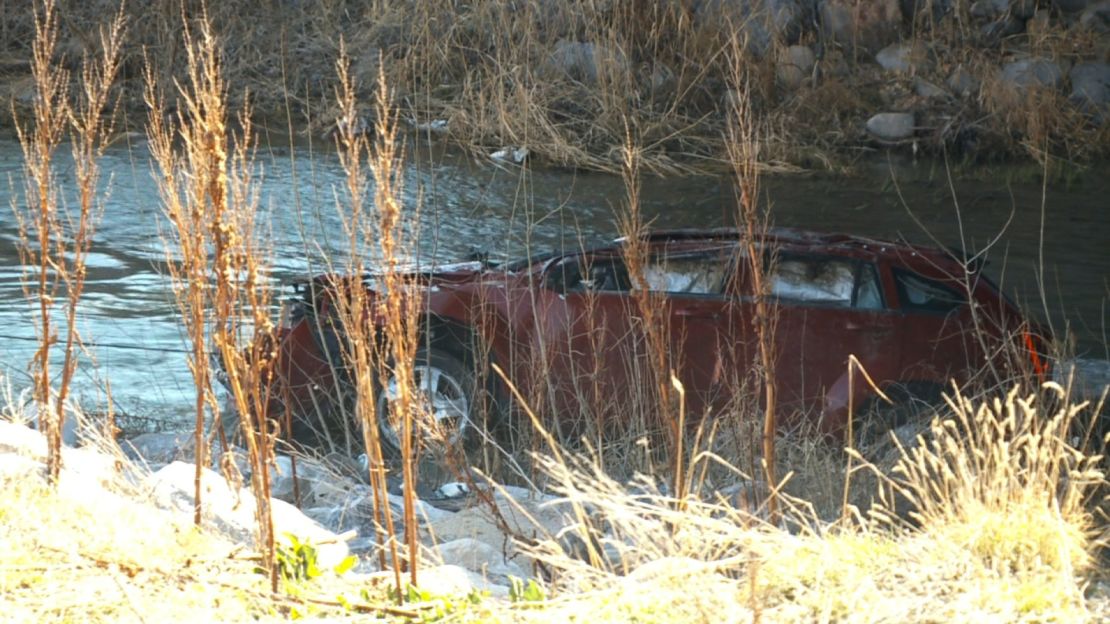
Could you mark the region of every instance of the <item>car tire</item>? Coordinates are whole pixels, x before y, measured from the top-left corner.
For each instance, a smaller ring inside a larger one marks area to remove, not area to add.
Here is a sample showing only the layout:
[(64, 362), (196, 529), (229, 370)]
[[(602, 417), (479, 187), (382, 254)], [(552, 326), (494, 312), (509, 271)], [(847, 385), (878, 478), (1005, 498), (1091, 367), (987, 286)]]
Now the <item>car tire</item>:
[(893, 384), (883, 390), (892, 403), (888, 403), (877, 396), (870, 399), (855, 413), (857, 439), (859, 446), (869, 446), (886, 440), (890, 432), (906, 424), (920, 420), (925, 416), (933, 414), (943, 406), (942, 387), (938, 384), (917, 381)]
[[(451, 350), (425, 346), (418, 349), (414, 361), (414, 381), (425, 403), (424, 407), (434, 420), (436, 428), (430, 439), (425, 439), (422, 455), (443, 455), (447, 450), (444, 445), (453, 446), (465, 450), (482, 440), (483, 436), (479, 428), (480, 387), (472, 365)], [(383, 453), (399, 457), (401, 449), (400, 427), (391, 413), (390, 402), (397, 398), (397, 382), (391, 376), (379, 385), (377, 400), (378, 426)]]

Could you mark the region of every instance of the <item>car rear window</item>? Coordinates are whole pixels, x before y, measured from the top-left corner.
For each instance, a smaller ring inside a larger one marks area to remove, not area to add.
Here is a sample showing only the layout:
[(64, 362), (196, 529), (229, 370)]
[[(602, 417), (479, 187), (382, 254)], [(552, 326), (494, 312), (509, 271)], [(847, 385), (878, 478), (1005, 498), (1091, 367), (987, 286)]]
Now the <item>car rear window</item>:
[(918, 311), (938, 313), (947, 313), (963, 305), (967, 300), (956, 290), (935, 280), (926, 278), (908, 271), (895, 269), (894, 273), (901, 302), (903, 309)]

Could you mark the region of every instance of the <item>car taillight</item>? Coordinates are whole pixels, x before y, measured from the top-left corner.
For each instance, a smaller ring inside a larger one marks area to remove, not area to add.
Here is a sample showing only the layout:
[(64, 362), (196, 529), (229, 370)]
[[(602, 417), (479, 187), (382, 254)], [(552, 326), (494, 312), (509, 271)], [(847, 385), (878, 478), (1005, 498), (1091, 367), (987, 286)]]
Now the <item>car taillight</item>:
[(1040, 340), (1035, 338), (1028, 330), (1023, 330), (1023, 341), (1029, 355), (1034, 373), (1037, 375), (1039, 381), (1043, 383), (1048, 378), (1049, 368), (1049, 364), (1046, 355), (1041, 347), (1042, 344)]

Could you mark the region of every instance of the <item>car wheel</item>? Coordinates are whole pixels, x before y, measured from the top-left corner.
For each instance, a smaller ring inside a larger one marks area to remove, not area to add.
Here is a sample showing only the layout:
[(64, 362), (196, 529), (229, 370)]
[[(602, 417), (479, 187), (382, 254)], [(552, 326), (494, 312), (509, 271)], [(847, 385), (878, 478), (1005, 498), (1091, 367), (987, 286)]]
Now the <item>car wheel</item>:
[(942, 388), (939, 384), (924, 382), (904, 382), (883, 389), (892, 403), (888, 403), (876, 397), (872, 397), (856, 414), (856, 424), (857, 440), (860, 446), (868, 446), (887, 440), (889, 432), (909, 423), (919, 421), (924, 417), (933, 415), (943, 405)]
[[(426, 436), (422, 436), (424, 453), (438, 455), (446, 451), (445, 446), (466, 445), (479, 437), (477, 427), (478, 384), (472, 367), (453, 353), (444, 349), (422, 347), (417, 352), (413, 367), (413, 373), (420, 413), (426, 416)], [(391, 406), (401, 395), (398, 380), (391, 374), (381, 386), (377, 400), (378, 423), (383, 450), (397, 455), (401, 448), (401, 430), (400, 415), (395, 415)]]

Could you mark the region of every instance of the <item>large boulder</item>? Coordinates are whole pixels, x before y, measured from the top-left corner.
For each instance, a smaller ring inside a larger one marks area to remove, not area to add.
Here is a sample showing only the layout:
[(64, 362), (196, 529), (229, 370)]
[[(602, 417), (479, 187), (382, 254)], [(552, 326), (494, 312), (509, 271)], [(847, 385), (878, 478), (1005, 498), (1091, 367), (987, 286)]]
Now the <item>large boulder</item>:
[(983, 18), (994, 18), (1003, 15), (1009, 10), (1010, 0), (974, 0), (968, 9), (969, 13), (972, 17)]
[(549, 66), (554, 72), (564, 74), (573, 79), (589, 85), (594, 85), (605, 75), (615, 73), (628, 72), (629, 63), (624, 53), (620, 49), (593, 42), (572, 41), (564, 39), (558, 41), (549, 59)]
[(928, 62), (928, 56), (927, 51), (923, 45), (910, 43), (896, 43), (885, 47), (875, 55), (876, 61), (886, 72), (900, 74), (915, 73), (921, 70)]
[(901, 0), (901, 7), (903, 15), (908, 17), (912, 16), (916, 19), (926, 19), (933, 22), (938, 22), (952, 11), (954, 0)]
[[(202, 524), (236, 542), (253, 544), (256, 533), (255, 498), (248, 488), (232, 489), (226, 480), (211, 470), (201, 469), (202, 504)], [(289, 533), (301, 540), (316, 544), (319, 564), (324, 569), (332, 568), (348, 556), (348, 546), (335, 534), (308, 517), (295, 507), (279, 499), (271, 499), (274, 535), (279, 538)], [(145, 483), (150, 492), (152, 500), (158, 507), (177, 512), (192, 514), (194, 507), (194, 491), (195, 465), (182, 462), (173, 462), (146, 478)]]
[(456, 565), (477, 573), (495, 583), (505, 585), (509, 584), (509, 576), (523, 579), (530, 576), (521, 566), (505, 557), (502, 551), (487, 543), (471, 538), (463, 538), (436, 545), (434, 550), (445, 565)]
[(900, 38), (903, 16), (899, 0), (873, 0), (866, 2), (858, 2), (854, 0), (824, 0), (819, 7), (820, 24), (825, 35), (841, 45), (855, 47), (865, 52), (873, 52)]
[(869, 133), (881, 141), (894, 142), (907, 139), (913, 136), (915, 128), (915, 119), (913, 113), (901, 112), (884, 112), (873, 116), (866, 122), (866, 128)]
[(694, 23), (700, 27), (711, 25), (721, 28), (734, 29), (747, 36), (749, 48), (764, 52), (774, 40), (786, 43), (796, 42), (802, 34), (806, 21), (808, 3), (800, 0), (698, 0), (693, 3)]
[(794, 45), (779, 50), (776, 61), (776, 79), (781, 86), (792, 90), (801, 86), (812, 76), (816, 60), (814, 52), (807, 46)]
[(1052, 0), (1052, 4), (1062, 12), (1069, 13), (1076, 13), (1084, 10), (1090, 6), (1097, 3), (1097, 0)]
[(1103, 0), (1088, 7), (1079, 17), (1079, 23), (1081, 27), (1095, 32), (1106, 33), (1110, 33), (1110, 0)]
[(193, 462), (195, 455), (195, 434), (191, 432), (159, 432), (155, 433), (145, 433), (120, 443), (120, 447), (129, 459), (144, 464), (152, 469), (157, 469), (174, 461), (182, 461)]
[(38, 458), (45, 458), (47, 451), (47, 446), (44, 436), (39, 432), (25, 425), (0, 420), (0, 453), (9, 454), (15, 454)]
[(1072, 89), (1070, 99), (1082, 110), (1103, 119), (1110, 108), (1110, 64), (1099, 62), (1088, 62), (1075, 65), (1069, 73)]
[(1050, 60), (1042, 58), (1028, 58), (1013, 61), (1004, 65), (1001, 70), (999, 76), (1001, 83), (1006, 86), (1020, 91), (1035, 88), (1057, 88), (1062, 85), (1064, 78), (1064, 73), (1058, 64)]
[(958, 65), (951, 73), (946, 81), (948, 88), (957, 96), (963, 98), (969, 98), (977, 95), (981, 85), (980, 81), (963, 65)]

